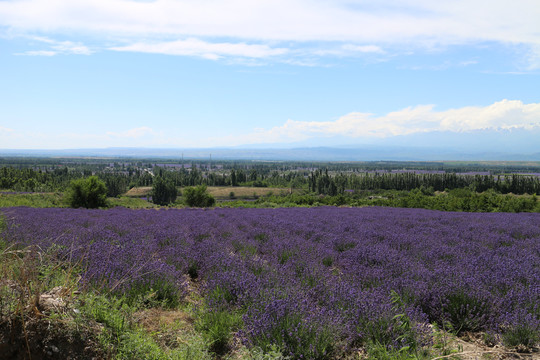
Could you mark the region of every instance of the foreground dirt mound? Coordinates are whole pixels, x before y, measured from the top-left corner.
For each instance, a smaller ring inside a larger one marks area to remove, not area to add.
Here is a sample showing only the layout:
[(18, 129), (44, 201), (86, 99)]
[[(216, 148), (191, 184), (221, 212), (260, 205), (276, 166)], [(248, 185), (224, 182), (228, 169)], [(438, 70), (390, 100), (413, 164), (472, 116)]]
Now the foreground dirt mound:
[(19, 319), (12, 320), (0, 319), (0, 360), (11, 359), (15, 360), (26, 359), (103, 359), (108, 357), (99, 348), (92, 333), (70, 328), (58, 320), (51, 321), (50, 319), (34, 317), (35, 318), (28, 319), (24, 325)]

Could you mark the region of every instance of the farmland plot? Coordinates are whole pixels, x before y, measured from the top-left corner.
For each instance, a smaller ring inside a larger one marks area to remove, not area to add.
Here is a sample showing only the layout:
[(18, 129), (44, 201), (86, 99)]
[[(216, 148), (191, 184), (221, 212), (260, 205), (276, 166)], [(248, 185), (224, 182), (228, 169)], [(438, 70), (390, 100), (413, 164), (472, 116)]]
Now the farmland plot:
[(164, 303), (174, 304), (182, 301), (196, 283), (204, 297), (199, 309), (217, 320), (224, 314), (235, 314), (238, 320), (233, 328), (236, 339), (247, 345), (269, 350), (277, 346), (284, 354), (293, 358), (337, 358), (369, 344), (391, 349), (415, 352), (433, 343), (433, 326), (459, 334), (483, 332), (493, 339), (502, 339), (509, 346), (519, 345), (533, 347), (537, 342), (540, 329), (540, 214), (454, 213), (412, 209), (322, 207), (318, 208), (266, 209), (211, 209), (130, 210), (121, 208), (107, 210), (4, 208), (7, 227), (0, 237), (5, 242), (39, 246), (42, 250), (53, 248), (81, 268), (80, 286), (126, 295), (152, 291)]

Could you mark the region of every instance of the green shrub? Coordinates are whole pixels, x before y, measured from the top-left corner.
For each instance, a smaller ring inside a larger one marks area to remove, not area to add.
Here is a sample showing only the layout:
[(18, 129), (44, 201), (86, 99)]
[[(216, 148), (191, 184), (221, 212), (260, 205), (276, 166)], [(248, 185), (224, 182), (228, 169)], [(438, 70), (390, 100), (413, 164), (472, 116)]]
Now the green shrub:
[(199, 309), (197, 316), (196, 327), (197, 330), (202, 332), (203, 336), (210, 345), (211, 350), (219, 354), (225, 353), (228, 349), (234, 333), (236, 331), (242, 326), (242, 317), (239, 313), (225, 309)]
[(540, 340), (540, 336), (538, 330), (528, 324), (525, 323), (508, 329), (503, 333), (502, 338), (504, 344), (509, 347), (515, 347), (521, 345), (527, 347), (532, 347), (536, 345)]
[(82, 207), (89, 208), (105, 207), (107, 198), (107, 188), (104, 182), (100, 180), (95, 176), (91, 176), (85, 179), (78, 179), (71, 182), (67, 192), (67, 196), (66, 196), (69, 206), (76, 208)]
[(330, 256), (326, 256), (328, 257), (323, 258), (322, 262), (325, 266), (329, 267), (333, 265), (333, 258)]
[(464, 290), (457, 290), (447, 296), (443, 305), (443, 310), (447, 319), (452, 326), (456, 334), (469, 331), (474, 332), (482, 330), (486, 324), (489, 307), (487, 303), (470, 295)]
[(191, 279), (197, 279), (199, 274), (199, 266), (197, 262), (191, 262), (187, 270), (187, 272)]
[(340, 240), (334, 244), (334, 249), (340, 253), (351, 249), (355, 247), (356, 245), (357, 244), (351, 241), (346, 241)]
[(87, 294), (84, 298), (81, 309), (84, 315), (102, 324), (113, 337), (117, 337), (129, 330), (129, 319), (134, 311), (134, 308), (130, 307), (123, 298), (108, 297), (101, 295)]
[(283, 265), (284, 264), (288, 261), (289, 258), (294, 255), (294, 252), (291, 250), (285, 250), (278, 255), (278, 260), (279, 264)]
[(280, 349), (277, 345), (273, 344), (265, 351), (259, 347), (255, 347), (251, 349), (246, 353), (241, 355), (241, 359), (252, 360), (288, 360), (292, 358), (283, 355)]
[[(357, 329), (358, 333), (362, 335), (359, 341), (365, 345), (370, 359), (416, 359), (421, 356), (423, 344), (430, 341), (424, 332), (425, 328), (414, 322), (406, 312), (406, 305), (403, 296), (392, 290), (390, 295), (393, 303), (392, 311), (385, 314), (381, 314), (379, 318), (368, 317), (360, 318)], [(392, 313), (398, 313), (393, 316)]]
[(143, 282), (132, 285), (129, 291), (125, 294), (127, 303), (131, 305), (133, 304), (137, 304), (144, 307), (153, 307), (174, 308), (179, 306), (182, 297), (179, 289), (175, 286), (173, 282), (165, 279), (159, 279), (152, 282)]
[(388, 347), (382, 344), (376, 343), (371, 343), (366, 346), (367, 353), (368, 359), (389, 360), (418, 360), (422, 358), (416, 354), (412, 354), (404, 350), (388, 349)]
[(289, 353), (293, 359), (328, 359), (338, 352), (339, 345), (336, 341), (335, 332), (331, 327), (321, 324), (318, 326), (311, 326), (305, 322), (300, 314), (294, 314), (290, 313), (283, 316), (265, 333), (260, 335), (253, 339), (254, 344), (265, 352), (269, 352), (277, 346)]
[(146, 332), (142, 330), (132, 330), (124, 332), (118, 339), (118, 343), (116, 345), (116, 359), (129, 359), (162, 360), (171, 359)]
[(188, 187), (183, 191), (184, 200), (187, 205), (191, 207), (209, 207), (215, 205), (215, 198), (209, 194), (208, 194), (206, 185), (202, 185), (195, 187)]
[(0, 233), (5, 230), (7, 229), (7, 225), (5, 221), (5, 219), (3, 213), (0, 213)]
[(264, 233), (259, 233), (254, 236), (254, 239), (261, 243), (266, 243), (268, 240), (268, 234)]
[(152, 195), (152, 202), (159, 205), (167, 205), (175, 201), (177, 197), (178, 193), (177, 189), (171, 181), (161, 178), (163, 177), (157, 176), (159, 177), (154, 178), (153, 182)]

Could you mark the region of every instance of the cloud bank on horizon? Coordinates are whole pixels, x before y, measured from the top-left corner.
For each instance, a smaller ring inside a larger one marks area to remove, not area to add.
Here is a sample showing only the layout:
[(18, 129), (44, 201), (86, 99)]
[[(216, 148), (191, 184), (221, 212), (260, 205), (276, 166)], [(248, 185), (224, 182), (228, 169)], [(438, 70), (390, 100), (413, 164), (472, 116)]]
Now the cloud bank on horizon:
[[(10, 0), (0, 2), (0, 26), (5, 27), (7, 36), (33, 36), (49, 45), (47, 50), (28, 50), (25, 54), (50, 56), (64, 53), (89, 54), (94, 51), (124, 51), (201, 57), (215, 60), (223, 58), (275, 58), (286, 61), (316, 56), (355, 56), (369, 54), (383, 57), (418, 49), (430, 50), (448, 46), (481, 43), (497, 43), (525, 47), (524, 58), (527, 70), (540, 69), (540, 35), (539, 31), (540, 5), (536, 0), (494, 0), (487, 3), (481, 0), (431, 1), (419, 0), (395, 1), (337, 0), (333, 1), (311, 0), (202, 0), (198, 1), (184, 0)], [(51, 38), (75, 35), (84, 36), (90, 44), (62, 42)]]
[(253, 132), (246, 135), (237, 137), (231, 136), (226, 141), (237, 144), (292, 142), (310, 139), (310, 138), (339, 136), (344, 138), (364, 140), (372, 138), (386, 138), (396, 136), (403, 136), (423, 133), (427, 135), (434, 132), (464, 133), (482, 130), (496, 131), (505, 130), (540, 130), (540, 103), (524, 104), (520, 101), (514, 100), (504, 100), (485, 107), (471, 106), (443, 111), (435, 111), (433, 105), (423, 105), (399, 110), (380, 116), (372, 114), (355, 112), (347, 114), (334, 121), (320, 122), (301, 121), (289, 120), (282, 125), (268, 129), (257, 129)]
[(436, 112), (434, 105), (424, 105), (402, 109), (379, 116), (357, 112), (344, 115), (334, 121), (318, 122), (287, 120), (283, 125), (270, 128), (257, 128), (244, 134), (211, 137), (202, 142), (198, 140), (194, 141), (186, 138), (179, 140), (177, 136), (168, 135), (166, 129), (156, 129), (147, 126), (129, 129), (119, 132), (110, 132), (84, 135), (71, 133), (57, 133), (51, 140), (51, 135), (24, 134), (14, 129), (0, 127), (0, 137), (2, 143), (14, 148), (47, 148), (42, 146), (28, 147), (16, 146), (22, 139), (29, 138), (35, 144), (54, 142), (62, 145), (56, 148), (78, 148), (81, 141), (91, 140), (98, 148), (112, 143), (120, 147), (151, 146), (159, 143), (166, 147), (222, 147), (255, 144), (286, 144), (305, 140), (338, 137), (360, 145), (368, 139), (381, 139), (418, 134), (429, 135), (436, 132), (451, 133), (468, 133), (481, 130), (486, 131), (517, 130), (540, 131), (540, 103), (525, 104), (516, 100), (504, 100), (484, 107), (472, 106)]

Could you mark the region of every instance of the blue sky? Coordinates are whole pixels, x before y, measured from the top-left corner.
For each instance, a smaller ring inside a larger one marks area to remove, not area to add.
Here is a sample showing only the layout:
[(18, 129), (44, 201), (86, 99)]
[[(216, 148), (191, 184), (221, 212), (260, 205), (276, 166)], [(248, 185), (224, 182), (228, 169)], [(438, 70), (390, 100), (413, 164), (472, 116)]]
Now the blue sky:
[[(418, 144), (434, 134), (491, 134), (502, 131), (513, 137), (540, 132), (540, 3), (536, 0), (493, 1), (467, 0), (448, 1), (274, 0), (155, 0), (0, 0), (0, 149), (43, 149), (125, 147), (215, 147), (230, 146), (357, 145), (379, 143), (409, 136)], [(540, 152), (540, 146), (531, 141), (524, 151)]]

